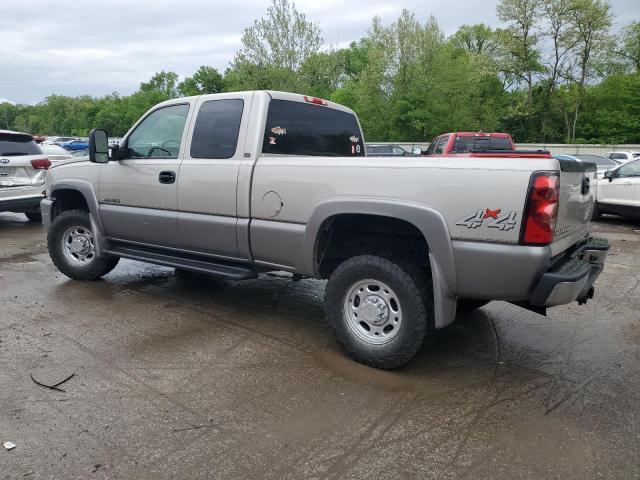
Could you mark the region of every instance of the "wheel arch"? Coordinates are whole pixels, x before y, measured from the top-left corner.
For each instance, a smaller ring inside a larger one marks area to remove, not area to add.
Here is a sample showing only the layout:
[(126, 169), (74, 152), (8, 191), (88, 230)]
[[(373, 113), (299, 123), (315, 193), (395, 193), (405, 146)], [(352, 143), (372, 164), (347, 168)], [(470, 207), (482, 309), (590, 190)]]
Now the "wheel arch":
[(416, 228), (423, 237), (428, 247), (429, 253), (434, 256), (441, 268), (451, 290), (455, 292), (456, 282), (456, 275), (451, 242), (446, 222), (440, 213), (428, 207), (409, 202), (374, 199), (336, 199), (325, 202), (316, 207), (307, 225), (304, 241), (304, 270), (318, 277), (317, 250), (321, 233), (334, 219), (341, 215), (366, 215), (391, 218), (406, 222)]
[[(81, 180), (71, 179), (57, 182), (51, 186), (51, 197), (53, 201), (55, 215), (52, 216), (52, 222), (56, 215), (63, 211), (70, 209), (77, 209), (80, 205), (77, 203), (80, 198), (84, 201), (84, 205), (98, 227), (102, 230), (102, 225), (100, 220), (98, 202), (95, 192), (91, 183), (87, 181)], [(58, 205), (58, 209), (56, 209), (56, 203), (63, 199), (69, 201), (68, 208), (63, 207), (64, 203)], [(60, 210), (61, 206), (65, 209)]]
[(320, 278), (318, 255), (318, 248), (323, 230), (341, 215), (366, 215), (396, 219), (410, 224), (423, 236), (428, 249), (428, 261), (430, 265), (434, 294), (435, 324), (436, 328), (441, 328), (449, 324), (455, 319), (456, 299), (453, 293), (457, 288), (457, 279), (452, 246), (448, 228), (445, 220), (441, 214), (433, 209), (419, 204), (403, 201), (364, 198), (360, 199), (345, 198), (332, 200), (322, 203), (316, 208), (307, 225), (303, 247), (304, 273)]

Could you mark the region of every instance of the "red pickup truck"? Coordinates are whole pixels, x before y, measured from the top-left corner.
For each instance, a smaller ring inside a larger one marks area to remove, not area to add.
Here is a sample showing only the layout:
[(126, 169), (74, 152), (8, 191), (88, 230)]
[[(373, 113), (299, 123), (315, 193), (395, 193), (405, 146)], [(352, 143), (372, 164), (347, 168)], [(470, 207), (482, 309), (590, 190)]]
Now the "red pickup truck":
[(465, 132), (452, 132), (443, 134), (435, 138), (430, 144), (425, 154), (427, 156), (505, 157), (520, 158), (551, 158), (550, 152), (542, 150), (516, 150), (513, 140), (509, 134), (503, 133)]

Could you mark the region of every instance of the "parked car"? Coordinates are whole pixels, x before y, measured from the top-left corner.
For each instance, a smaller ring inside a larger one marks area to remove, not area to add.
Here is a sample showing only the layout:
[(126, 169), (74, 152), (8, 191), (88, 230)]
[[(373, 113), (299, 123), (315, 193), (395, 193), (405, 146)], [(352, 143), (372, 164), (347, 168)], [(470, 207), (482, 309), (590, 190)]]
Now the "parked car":
[(365, 156), (363, 135), (354, 111), (326, 100), (291, 93), (258, 91), (207, 95), (170, 100), (154, 106), (134, 125), (110, 156), (107, 131), (92, 130), (88, 160), (54, 166), (47, 177), (47, 198), (41, 202), (51, 259), (62, 273), (77, 280), (94, 280), (110, 272), (122, 257), (238, 280), (255, 278), (260, 271), (287, 270), (295, 276), (328, 279), (324, 296), (328, 320), (347, 351), (358, 361), (380, 368), (394, 368), (409, 362), (435, 330), (453, 323), (457, 308), (475, 308), (495, 299), (512, 301), (541, 313), (548, 307), (592, 298), (593, 284), (603, 268), (609, 242), (590, 237), (590, 220), (594, 197), (595, 165), (545, 158), (514, 160), (495, 156), (484, 159), (407, 157), (402, 160)]
[(526, 150), (516, 150), (513, 140), (509, 134), (503, 133), (468, 132), (454, 132), (440, 135), (431, 142), (425, 154), (427, 156), (456, 156), (479, 157), (497, 157), (524, 158), (551, 158), (549, 151), (539, 150), (530, 151)]
[(46, 141), (47, 143), (51, 143), (55, 144), (60, 145), (63, 143), (69, 142), (74, 140), (78, 140), (78, 138), (76, 137), (69, 137), (60, 136), (56, 137), (49, 137)]
[(13, 212), (24, 213), (30, 221), (41, 221), (40, 202), (44, 196), (44, 183), (46, 170), (50, 167), (51, 163), (30, 134), (4, 130), (0, 130), (0, 212)]
[(597, 169), (598, 178), (603, 178), (605, 172), (616, 168), (620, 163), (614, 160), (597, 155), (583, 154), (570, 155), (564, 154), (556, 155), (554, 157), (561, 160), (567, 160), (581, 162), (589, 162), (595, 164)]
[(51, 162), (52, 164), (56, 164), (62, 161), (68, 160), (73, 158), (73, 155), (68, 151), (58, 145), (52, 144), (40, 144), (43, 152)]
[(392, 156), (415, 156), (412, 152), (408, 152), (403, 148), (398, 145), (376, 144), (367, 144), (366, 148), (368, 156), (379, 156), (383, 157)]
[(85, 150), (88, 148), (88, 144), (86, 140), (77, 139), (77, 140), (68, 141), (68, 142), (59, 143), (60, 146), (67, 150), (73, 151), (78, 150)]
[(623, 164), (631, 161), (640, 158), (640, 152), (626, 151), (616, 151), (614, 152), (608, 152), (603, 155), (605, 157), (614, 160), (621, 164)]
[(614, 214), (635, 219), (640, 219), (640, 158), (622, 165), (611, 171), (604, 172), (605, 178), (598, 181), (597, 196), (597, 200), (594, 210), (593, 218), (598, 219), (604, 213)]
[(85, 149), (81, 150), (74, 150), (69, 152), (74, 158), (77, 157), (83, 157), (88, 156), (88, 149)]

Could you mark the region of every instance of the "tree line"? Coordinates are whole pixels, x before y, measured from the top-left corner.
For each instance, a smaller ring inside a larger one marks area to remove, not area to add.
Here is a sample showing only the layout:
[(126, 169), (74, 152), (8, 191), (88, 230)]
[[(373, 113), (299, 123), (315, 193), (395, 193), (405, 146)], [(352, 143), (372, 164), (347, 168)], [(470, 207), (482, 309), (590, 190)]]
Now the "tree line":
[(640, 22), (635, 21), (612, 33), (612, 13), (607, 0), (500, 0), (496, 13), (502, 27), (494, 29), (484, 24), (464, 25), (447, 37), (433, 16), (423, 23), (407, 9), (389, 26), (374, 16), (366, 36), (341, 49), (324, 43), (320, 26), (306, 17), (290, 0), (273, 0), (265, 15), (243, 31), (240, 49), (224, 73), (205, 65), (182, 81), (174, 71), (160, 71), (130, 95), (111, 94), (101, 97), (51, 95), (37, 105), (0, 104), (0, 127), (48, 135), (63, 134), (86, 135), (93, 126), (107, 129), (113, 136), (122, 136), (145, 111), (158, 102), (181, 96), (259, 89), (285, 90), (326, 98), (353, 108), (359, 116), (368, 141), (427, 141), (445, 131), (507, 131), (519, 142), (640, 143)]

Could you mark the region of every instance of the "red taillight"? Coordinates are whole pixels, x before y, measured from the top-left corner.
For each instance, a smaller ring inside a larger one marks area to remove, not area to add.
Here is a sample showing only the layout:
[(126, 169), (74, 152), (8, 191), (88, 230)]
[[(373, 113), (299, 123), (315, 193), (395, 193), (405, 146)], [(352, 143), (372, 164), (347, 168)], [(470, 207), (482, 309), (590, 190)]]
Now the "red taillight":
[(42, 159), (37, 159), (31, 160), (31, 164), (34, 169), (41, 170), (46, 170), (50, 168), (51, 164), (50, 160), (48, 158), (44, 158)]
[(304, 96), (304, 100), (309, 103), (326, 106), (328, 105), (328, 101), (315, 97)]
[(524, 230), (521, 237), (521, 243), (528, 245), (547, 245), (553, 242), (555, 228), (558, 212), (558, 208), (560, 181), (558, 173), (554, 172), (536, 172), (532, 177), (530, 185), (525, 213), (525, 219)]

